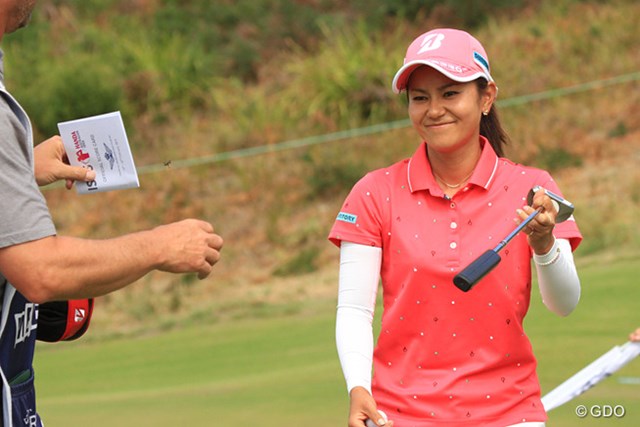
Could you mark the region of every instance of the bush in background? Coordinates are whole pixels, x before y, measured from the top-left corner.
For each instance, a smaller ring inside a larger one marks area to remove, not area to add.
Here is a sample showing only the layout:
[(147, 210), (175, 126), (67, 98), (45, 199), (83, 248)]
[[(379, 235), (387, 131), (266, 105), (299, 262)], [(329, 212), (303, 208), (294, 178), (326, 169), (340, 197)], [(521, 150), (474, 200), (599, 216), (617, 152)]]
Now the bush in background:
[[(427, 28), (451, 21), (439, 12), (403, 19), (383, 8), (383, 0), (367, 2), (242, 0), (238, 2), (145, 0), (60, 1), (40, 0), (32, 28), (3, 39), (8, 87), (26, 106), (42, 134), (65, 115), (83, 116), (118, 107), (124, 114), (137, 165), (166, 163), (158, 173), (141, 176), (141, 189), (102, 195), (97, 198), (79, 198), (67, 192), (53, 190), (46, 195), (62, 233), (103, 237), (193, 215), (211, 220), (225, 238), (224, 258), (211, 280), (183, 290), (171, 311), (198, 309), (219, 286), (262, 282), (273, 274), (297, 275), (335, 261), (336, 249), (326, 244), (326, 235), (348, 189), (364, 172), (410, 156), (419, 142), (411, 128), (397, 130), (290, 151), (178, 169), (179, 159), (194, 160), (245, 148), (264, 147), (299, 138), (406, 119), (405, 98), (391, 93), (390, 81), (403, 56), (408, 41)], [(569, 199), (576, 204), (577, 217), (585, 237), (584, 251), (600, 251), (620, 245), (637, 246), (640, 236), (634, 225), (638, 210), (637, 174), (633, 176), (634, 158), (631, 150), (640, 124), (631, 112), (640, 102), (640, 94), (631, 83), (500, 110), (514, 142), (509, 149), (513, 161), (559, 169), (554, 174)], [(520, 16), (502, 15), (496, 9), (474, 33), (487, 45), (502, 99), (637, 71), (638, 4), (625, 0), (606, 3), (564, 0), (529, 4)], [(161, 285), (180, 279), (154, 274), (142, 282), (141, 298), (167, 292)], [(149, 310), (141, 303), (143, 316), (158, 316), (162, 310)], [(553, 155), (546, 159), (537, 156), (542, 147)], [(622, 158), (629, 159), (629, 165), (613, 163)], [(609, 210), (617, 205), (615, 217)]]

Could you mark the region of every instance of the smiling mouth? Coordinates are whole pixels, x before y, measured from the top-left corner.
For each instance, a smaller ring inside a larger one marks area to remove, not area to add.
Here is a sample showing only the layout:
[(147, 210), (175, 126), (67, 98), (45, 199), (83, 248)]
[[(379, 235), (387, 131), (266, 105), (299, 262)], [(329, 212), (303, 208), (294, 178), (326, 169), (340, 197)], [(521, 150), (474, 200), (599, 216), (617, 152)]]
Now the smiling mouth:
[(445, 122), (441, 123), (435, 123), (427, 124), (426, 127), (429, 128), (437, 128), (444, 127), (444, 126), (452, 124), (454, 122)]

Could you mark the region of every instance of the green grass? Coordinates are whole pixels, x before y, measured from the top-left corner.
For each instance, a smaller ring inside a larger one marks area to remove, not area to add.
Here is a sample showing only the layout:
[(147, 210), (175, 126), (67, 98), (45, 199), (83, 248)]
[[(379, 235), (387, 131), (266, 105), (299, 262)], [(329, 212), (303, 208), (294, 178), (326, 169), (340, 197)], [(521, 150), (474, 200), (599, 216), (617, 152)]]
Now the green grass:
[(290, 316), (261, 319), (250, 319), (210, 325), (195, 325), (161, 335), (86, 344), (47, 345), (40, 348), (37, 362), (39, 406), (48, 426), (65, 426), (74, 424), (98, 426), (176, 426), (181, 425), (200, 426), (219, 425), (236, 426), (251, 425), (261, 419), (263, 426), (312, 425), (321, 420), (333, 426), (343, 419), (346, 409), (345, 392), (333, 341), (332, 305), (327, 304), (324, 315), (309, 317)]
[[(104, 340), (89, 340), (60, 344), (39, 345), (36, 361), (39, 409), (48, 427), (76, 425), (107, 426), (242, 426), (259, 425), (263, 427), (280, 426), (345, 425), (348, 403), (334, 344), (334, 300), (306, 302), (307, 307), (294, 314), (193, 325), (150, 336)], [(579, 262), (584, 295), (578, 309), (568, 318), (560, 318), (545, 310), (535, 290), (526, 326), (539, 359), (539, 372), (544, 394), (615, 345), (623, 343), (631, 330), (640, 325), (639, 306), (635, 281), (640, 270), (637, 260), (628, 259), (599, 264)], [(640, 426), (640, 385), (620, 384), (623, 377), (640, 377), (640, 360), (636, 360), (583, 395), (550, 413), (548, 427), (623, 426)], [(624, 405), (627, 415), (621, 419), (578, 418), (574, 413), (577, 404), (592, 405)]]
[[(539, 362), (538, 371), (544, 395), (614, 346), (625, 342), (629, 333), (640, 325), (640, 304), (636, 281), (640, 273), (640, 264), (635, 256), (628, 259), (596, 263), (580, 262), (579, 272), (582, 283), (582, 294), (580, 304), (570, 316), (563, 318), (550, 314), (536, 298), (525, 324)], [(611, 425), (620, 426), (640, 426), (640, 384), (633, 385), (619, 383), (626, 377), (640, 378), (640, 359), (636, 359), (616, 373), (579, 397), (550, 412), (548, 426), (574, 426), (578, 427)], [(575, 408), (581, 404), (590, 407), (594, 405), (623, 405), (627, 414), (621, 419), (588, 418), (580, 419), (575, 414)]]

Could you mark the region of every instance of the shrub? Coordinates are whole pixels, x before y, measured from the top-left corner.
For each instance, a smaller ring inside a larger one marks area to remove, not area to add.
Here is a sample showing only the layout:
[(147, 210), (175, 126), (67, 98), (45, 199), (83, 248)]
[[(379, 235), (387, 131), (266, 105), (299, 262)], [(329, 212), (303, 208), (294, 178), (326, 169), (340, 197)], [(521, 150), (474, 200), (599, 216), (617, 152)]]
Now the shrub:
[(423, 19), (432, 15), (436, 15), (441, 25), (448, 26), (477, 27), (483, 23), (490, 17), (505, 10), (512, 10), (521, 8), (525, 0), (420, 0), (410, 0), (401, 2), (394, 0), (383, 0), (384, 9), (388, 14), (400, 17), (410, 21), (415, 21)]
[(557, 171), (564, 168), (575, 167), (580, 167), (583, 163), (582, 159), (578, 156), (560, 147), (556, 148), (546, 148), (542, 147), (536, 158), (536, 163), (538, 166), (551, 172)]
[(628, 130), (624, 122), (620, 121), (616, 126), (609, 131), (608, 136), (611, 138), (621, 137), (626, 135), (628, 132)]
[(275, 269), (274, 275), (279, 276), (290, 276), (314, 272), (318, 268), (316, 262), (320, 252), (317, 247), (309, 247), (298, 250), (289, 260)]
[(32, 84), (25, 88), (20, 98), (25, 108), (29, 112), (35, 127), (46, 137), (58, 133), (57, 124), (59, 122), (123, 109), (123, 103), (122, 88), (118, 85), (118, 80), (113, 69), (103, 63), (88, 56), (80, 55), (69, 64), (60, 62), (52, 64), (48, 69), (48, 73), (43, 75)]
[(306, 177), (306, 182), (308, 190), (308, 196), (310, 199), (326, 197), (332, 197), (338, 194), (345, 193), (369, 170), (362, 160), (357, 157), (358, 153), (354, 153), (351, 155), (344, 155), (344, 146), (338, 146), (332, 150), (326, 148), (314, 154), (310, 152), (306, 153), (302, 156), (302, 160), (308, 165), (310, 171)]

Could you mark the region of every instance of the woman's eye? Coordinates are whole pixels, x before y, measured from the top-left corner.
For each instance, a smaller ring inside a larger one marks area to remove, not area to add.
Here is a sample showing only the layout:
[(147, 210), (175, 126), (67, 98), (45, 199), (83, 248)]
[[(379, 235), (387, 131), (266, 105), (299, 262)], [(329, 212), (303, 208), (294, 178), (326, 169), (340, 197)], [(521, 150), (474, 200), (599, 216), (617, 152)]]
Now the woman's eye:
[(447, 97), (451, 97), (456, 95), (460, 92), (456, 91), (448, 91), (444, 93), (444, 96)]

